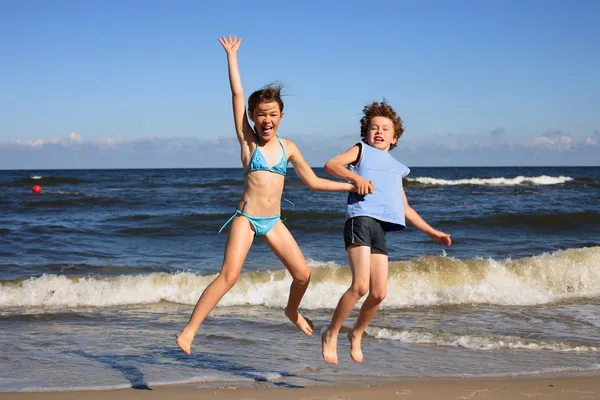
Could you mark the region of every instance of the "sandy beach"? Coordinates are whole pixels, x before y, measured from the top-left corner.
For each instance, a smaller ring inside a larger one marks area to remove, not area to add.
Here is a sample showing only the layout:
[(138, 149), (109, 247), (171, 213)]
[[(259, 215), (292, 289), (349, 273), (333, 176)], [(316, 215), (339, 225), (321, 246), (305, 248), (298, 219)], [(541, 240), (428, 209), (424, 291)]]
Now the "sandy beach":
[(104, 391), (30, 392), (10, 393), (0, 393), (0, 399), (32, 400), (77, 399), (86, 398), (91, 400), (108, 398), (123, 399), (171, 399), (251, 400), (255, 399), (276, 400), (352, 400), (375, 399), (444, 400), (506, 400), (534, 398), (539, 399), (571, 400), (578, 399), (600, 399), (600, 379), (596, 376), (573, 376), (571, 377), (536, 377), (501, 379), (465, 379), (438, 381), (373, 382), (357, 385), (296, 388), (284, 388), (269, 384), (253, 387), (223, 386), (212, 388), (204, 388), (197, 384), (191, 385), (159, 386), (142, 389), (124, 389)]

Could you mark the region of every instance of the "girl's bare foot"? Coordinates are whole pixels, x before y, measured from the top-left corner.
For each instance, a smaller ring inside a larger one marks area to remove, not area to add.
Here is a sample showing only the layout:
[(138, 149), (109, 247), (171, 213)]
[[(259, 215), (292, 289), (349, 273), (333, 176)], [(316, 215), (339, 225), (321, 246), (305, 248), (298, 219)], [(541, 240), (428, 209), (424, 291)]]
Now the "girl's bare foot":
[(195, 336), (195, 332), (188, 330), (187, 331), (185, 327), (179, 334), (176, 341), (178, 346), (188, 355), (192, 354), (191, 353), (191, 346)]
[(286, 307), (285, 314), (303, 333), (308, 336), (312, 335), (313, 330), (314, 326), (313, 322), (309, 319), (304, 317), (299, 313), (289, 311)]
[(362, 334), (359, 335), (352, 330), (348, 334), (348, 339), (351, 345), (351, 349), (350, 353), (351, 357), (355, 362), (359, 363), (363, 361), (363, 354), (361, 348), (361, 344)]
[(323, 332), (322, 337), (322, 354), (325, 361), (334, 364), (338, 364), (337, 349), (337, 334), (333, 335), (328, 329)]

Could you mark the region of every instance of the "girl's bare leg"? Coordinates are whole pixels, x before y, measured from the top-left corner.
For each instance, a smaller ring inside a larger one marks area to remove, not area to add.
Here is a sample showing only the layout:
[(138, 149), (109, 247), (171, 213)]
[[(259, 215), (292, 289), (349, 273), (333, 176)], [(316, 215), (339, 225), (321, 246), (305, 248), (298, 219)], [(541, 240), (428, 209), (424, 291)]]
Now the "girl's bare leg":
[(362, 362), (363, 358), (363, 354), (361, 348), (361, 342), (362, 336), (367, 326), (376, 313), (381, 302), (385, 299), (387, 286), (388, 274), (388, 256), (381, 254), (371, 254), (370, 282), (369, 293), (360, 310), (359, 315), (353, 329), (347, 334), (351, 345), (351, 358), (356, 362)]
[(177, 337), (177, 344), (188, 356), (191, 352), (191, 345), (200, 326), (206, 317), (214, 308), (220, 300), (234, 285), (238, 279), (244, 262), (253, 240), (254, 236), (254, 232), (249, 221), (245, 217), (239, 216), (233, 219), (225, 250), (224, 258), (222, 268), (219, 274), (204, 290), (195, 307), (188, 323), (179, 334)]
[(312, 334), (314, 327), (313, 322), (309, 319), (302, 316), (298, 311), (300, 303), (308, 287), (310, 276), (310, 272), (305, 259), (300, 249), (295, 240), (285, 225), (280, 220), (263, 239), (273, 252), (283, 263), (289, 272), (293, 280), (291, 286), (287, 305), (285, 311), (285, 315), (304, 333), (308, 336)]
[(367, 246), (361, 246), (353, 245), (348, 247), (347, 252), (348, 259), (352, 274), (352, 282), (350, 287), (343, 295), (340, 299), (333, 315), (332, 320), (328, 328), (322, 335), (322, 355), (326, 362), (338, 364), (337, 349), (337, 341), (339, 332), (345, 319), (349, 316), (357, 302), (367, 293), (369, 286), (370, 260), (370, 254), (371, 248)]

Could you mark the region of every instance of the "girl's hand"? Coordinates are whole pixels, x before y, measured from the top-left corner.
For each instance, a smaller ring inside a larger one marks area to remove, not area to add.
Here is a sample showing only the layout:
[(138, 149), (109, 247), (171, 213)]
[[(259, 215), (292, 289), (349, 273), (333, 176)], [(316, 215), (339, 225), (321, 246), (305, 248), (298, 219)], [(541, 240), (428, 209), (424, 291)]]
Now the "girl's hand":
[(240, 37), (239, 39), (235, 36), (228, 35), (228, 37), (224, 36), (218, 39), (219, 41), (222, 45), (228, 55), (232, 55), (237, 53), (239, 49), (242, 40)]
[(372, 194), (373, 192), (374, 187), (372, 181), (368, 181), (360, 176), (353, 182), (354, 190), (357, 194), (362, 195)]

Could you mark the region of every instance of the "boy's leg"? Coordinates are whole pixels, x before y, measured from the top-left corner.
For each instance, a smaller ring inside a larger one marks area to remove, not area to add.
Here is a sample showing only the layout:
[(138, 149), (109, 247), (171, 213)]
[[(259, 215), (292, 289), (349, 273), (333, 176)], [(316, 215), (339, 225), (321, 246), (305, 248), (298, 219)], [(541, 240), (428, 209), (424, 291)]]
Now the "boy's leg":
[(290, 274), (293, 280), (291, 286), (287, 305), (285, 311), (285, 315), (303, 332), (308, 336), (312, 334), (314, 326), (311, 320), (302, 316), (298, 311), (300, 303), (308, 287), (310, 279), (310, 272), (305, 259), (300, 249), (295, 240), (285, 225), (279, 220), (274, 227), (263, 237), (266, 243), (277, 257), (281, 260)]
[(220, 300), (233, 286), (237, 280), (248, 252), (253, 242), (254, 233), (248, 220), (244, 217), (237, 217), (232, 220), (229, 236), (227, 240), (222, 268), (219, 274), (204, 290), (195, 307), (188, 323), (179, 334), (177, 338), (177, 343), (182, 350), (187, 354), (191, 354), (191, 347), (195, 334), (206, 317), (214, 308)]
[(363, 358), (361, 347), (361, 342), (362, 336), (368, 324), (374, 316), (381, 302), (385, 299), (387, 286), (388, 274), (388, 256), (383, 254), (371, 254), (370, 261), (371, 259), (370, 280), (369, 294), (361, 308), (357, 320), (354, 327), (348, 334), (348, 338), (351, 344), (351, 356), (354, 361), (358, 362), (362, 362)]
[(349, 315), (358, 301), (365, 295), (369, 287), (370, 256), (371, 248), (367, 246), (350, 245), (347, 250), (348, 260), (352, 274), (352, 282), (350, 287), (343, 295), (340, 299), (333, 315), (332, 320), (329, 326), (322, 336), (322, 354), (325, 361), (335, 364), (338, 362), (337, 353), (337, 338), (344, 321)]

